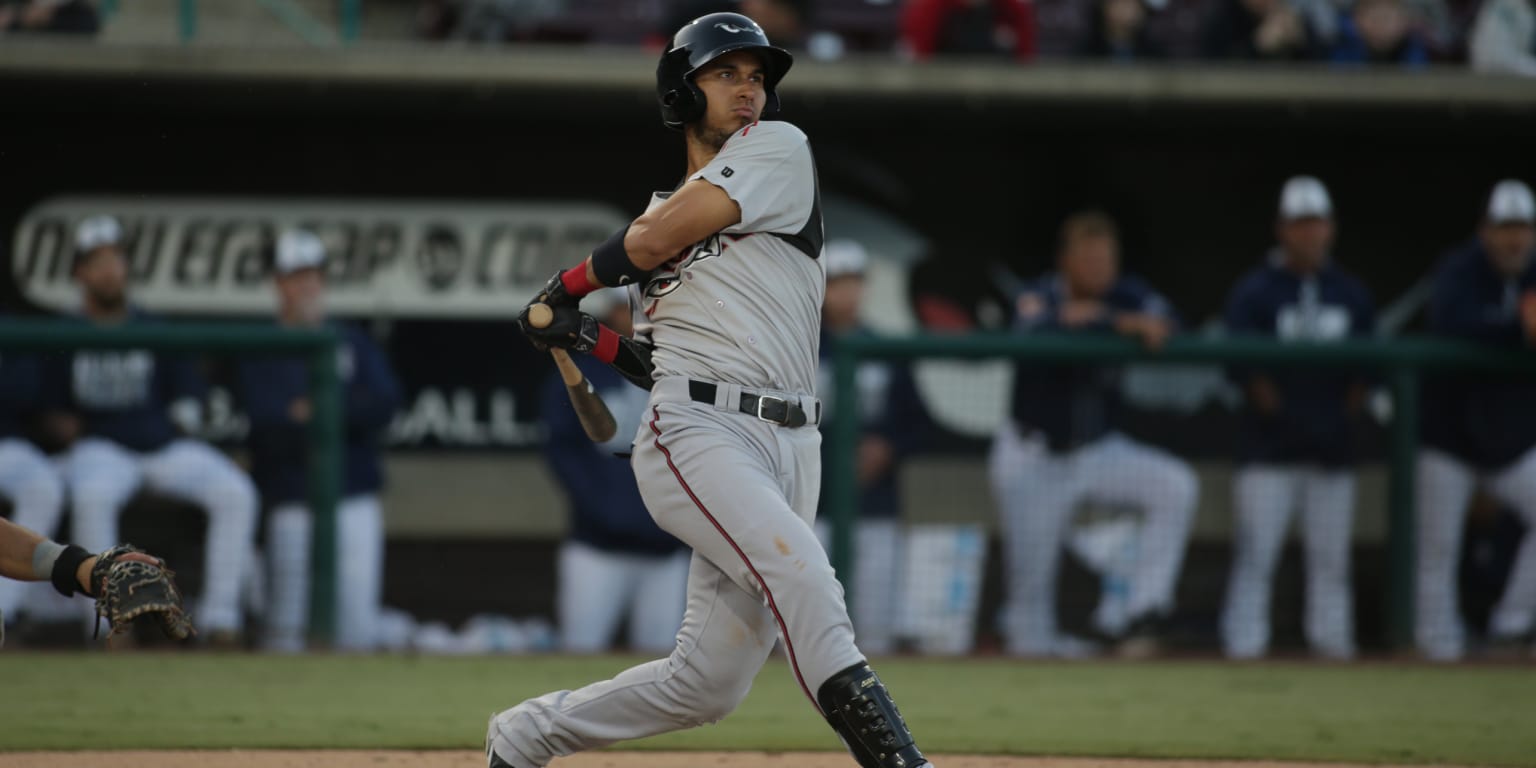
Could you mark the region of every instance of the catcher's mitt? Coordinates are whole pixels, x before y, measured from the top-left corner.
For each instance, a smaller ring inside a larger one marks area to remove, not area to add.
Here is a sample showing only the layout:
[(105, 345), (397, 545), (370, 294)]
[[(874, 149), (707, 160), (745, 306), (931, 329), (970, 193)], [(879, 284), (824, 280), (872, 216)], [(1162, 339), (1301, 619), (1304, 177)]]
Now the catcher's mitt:
[(101, 553), (91, 571), (91, 580), (96, 599), (97, 631), (99, 635), (100, 619), (105, 618), (109, 625), (109, 637), (128, 630), (135, 618), (148, 613), (156, 613), (162, 628), (168, 636), (180, 640), (194, 634), (195, 630), (185, 612), (181, 595), (173, 580), (174, 574), (159, 560), (128, 544), (122, 544)]

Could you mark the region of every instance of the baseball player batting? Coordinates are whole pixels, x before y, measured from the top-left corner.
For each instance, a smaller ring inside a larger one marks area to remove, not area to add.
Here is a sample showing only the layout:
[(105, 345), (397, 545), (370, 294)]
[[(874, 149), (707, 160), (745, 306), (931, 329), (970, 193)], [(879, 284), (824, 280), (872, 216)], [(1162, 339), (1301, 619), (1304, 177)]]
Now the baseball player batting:
[[(687, 176), (674, 190), (655, 194), (645, 214), (597, 247), (586, 261), (553, 277), (533, 301), (553, 307), (555, 319), (544, 329), (529, 325), (526, 308), (519, 321), (532, 342), (594, 355), (651, 391), (646, 417), (635, 435), (632, 463), (642, 498), (659, 526), (693, 548), (684, 620), (671, 656), (626, 670), (610, 680), (530, 699), (490, 719), (486, 752), (490, 768), (536, 768), (562, 755), (721, 720), (741, 701), (780, 636), (796, 683), (864, 768), (911, 768), (925, 763), (887, 690), (858, 650), (840, 585), (812, 529), (820, 482), (820, 403), (814, 396), (821, 307), (824, 293), (823, 234), (814, 161), (805, 135), (789, 123), (757, 121), (780, 106), (776, 88), (793, 61), (751, 19), (731, 12), (700, 16), (675, 34), (657, 67), (658, 95), (663, 121), (686, 137)], [(580, 297), (603, 285), (629, 285), (638, 313), (635, 340), (625, 339), (576, 309)]]

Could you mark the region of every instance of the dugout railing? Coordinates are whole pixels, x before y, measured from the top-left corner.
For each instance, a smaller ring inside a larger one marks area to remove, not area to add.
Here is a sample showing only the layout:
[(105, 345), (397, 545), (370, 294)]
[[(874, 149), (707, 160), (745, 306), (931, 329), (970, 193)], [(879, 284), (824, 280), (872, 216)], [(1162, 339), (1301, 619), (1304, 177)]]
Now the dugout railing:
[(1150, 350), (1129, 339), (993, 334), (960, 336), (852, 337), (839, 340), (833, 355), (835, 407), (825, 437), (829, 441), (823, 487), (832, 529), (831, 559), (840, 574), (847, 574), (855, 556), (852, 532), (858, 501), (853, 454), (859, 434), (857, 367), (864, 360), (910, 361), (1011, 359), (1046, 364), (1122, 363), (1195, 364), (1273, 368), (1350, 369), (1373, 374), (1391, 394), (1392, 408), (1386, 431), (1388, 562), (1386, 606), (1389, 642), (1400, 648), (1412, 643), (1415, 565), (1414, 465), (1419, 446), (1420, 379), (1422, 373), (1451, 370), (1501, 376), (1536, 376), (1536, 354), (1439, 339), (1413, 337), (1328, 343), (1281, 343), (1271, 339), (1232, 337), (1174, 337), (1162, 349)]
[(342, 465), (342, 412), (341, 391), (336, 362), (339, 338), (331, 329), (283, 329), (274, 325), (196, 324), (133, 324), (114, 328), (45, 320), (8, 320), (0, 324), (0, 353), (17, 352), (48, 354), (84, 349), (103, 350), (143, 349), (158, 352), (208, 355), (218, 357), (284, 356), (303, 357), (308, 367), (312, 415), (308, 428), (310, 445), (308, 455), (309, 499), (314, 515), (310, 636), (324, 644), (334, 638), (336, 585), (336, 509), (340, 492)]

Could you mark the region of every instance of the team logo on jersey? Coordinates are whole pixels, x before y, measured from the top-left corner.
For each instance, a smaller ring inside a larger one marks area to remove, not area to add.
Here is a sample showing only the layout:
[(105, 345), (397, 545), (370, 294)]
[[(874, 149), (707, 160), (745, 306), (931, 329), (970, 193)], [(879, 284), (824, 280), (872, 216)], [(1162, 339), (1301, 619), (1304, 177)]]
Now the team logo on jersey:
[(720, 235), (716, 234), (694, 246), (692, 250), (685, 255), (681, 255), (670, 260), (653, 272), (644, 289), (644, 296), (653, 299), (665, 296), (676, 290), (681, 284), (684, 272), (698, 263), (721, 255), (724, 249)]
[(1347, 337), (1352, 329), (1351, 317), (1347, 309), (1341, 306), (1324, 304), (1304, 305), (1291, 304), (1282, 306), (1276, 315), (1275, 324), (1277, 336), (1284, 340), (1331, 341)]
[(72, 360), (72, 386), (76, 400), (87, 407), (107, 409), (139, 406), (148, 402), (156, 363), (152, 354), (144, 350), (80, 352)]

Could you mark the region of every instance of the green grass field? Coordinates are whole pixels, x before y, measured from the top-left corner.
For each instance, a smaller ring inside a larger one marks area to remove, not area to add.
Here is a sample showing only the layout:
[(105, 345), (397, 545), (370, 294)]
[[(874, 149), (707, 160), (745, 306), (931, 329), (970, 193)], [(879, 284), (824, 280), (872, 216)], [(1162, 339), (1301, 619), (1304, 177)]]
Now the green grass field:
[[(1001, 660), (899, 660), (878, 663), (926, 752), (1319, 760), (1536, 766), (1536, 667), (1237, 665), (1214, 663), (1104, 664), (1026, 664)], [(486, 716), (525, 697), (606, 677), (633, 661), (625, 658), (511, 657), (507, 658), (279, 657), (178, 654), (67, 655), (0, 653), (0, 749), (185, 748), (480, 748)], [(635, 743), (636, 748), (759, 750), (838, 750), (839, 745), (799, 692), (784, 664), (775, 661), (764, 670), (746, 704), (721, 724)]]

